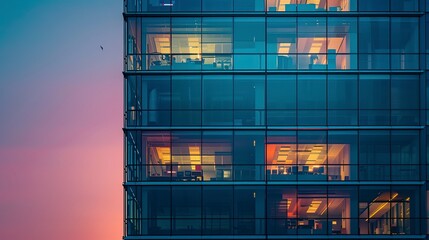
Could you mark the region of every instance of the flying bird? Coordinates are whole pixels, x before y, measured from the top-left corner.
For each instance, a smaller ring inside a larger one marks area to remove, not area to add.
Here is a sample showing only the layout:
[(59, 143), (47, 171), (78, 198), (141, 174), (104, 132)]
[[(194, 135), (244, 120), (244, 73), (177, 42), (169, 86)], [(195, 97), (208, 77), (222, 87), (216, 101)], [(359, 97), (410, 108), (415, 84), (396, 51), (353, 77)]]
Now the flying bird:
[(101, 50), (103, 51), (104, 49), (102, 45), (100, 45)]

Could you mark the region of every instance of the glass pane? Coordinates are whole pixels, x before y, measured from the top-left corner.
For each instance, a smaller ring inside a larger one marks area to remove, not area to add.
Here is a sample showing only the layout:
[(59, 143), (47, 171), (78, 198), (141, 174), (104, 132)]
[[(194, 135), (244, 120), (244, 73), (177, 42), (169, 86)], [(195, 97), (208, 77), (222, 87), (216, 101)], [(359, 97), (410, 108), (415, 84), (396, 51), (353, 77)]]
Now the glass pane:
[(326, 75), (298, 75), (298, 109), (326, 109)]
[(248, 11), (252, 12), (257, 11), (264, 11), (265, 0), (234, 0), (234, 11)]
[(297, 160), (298, 151), (297, 146), (297, 137), (295, 131), (271, 131), (267, 133), (266, 158), (266, 172), (268, 181), (296, 181), (298, 173)]
[(418, 37), (419, 35), (419, 23), (418, 18), (410, 18), (403, 17), (399, 18), (391, 18), (391, 33), (402, 33), (392, 37), (392, 44), (391, 48), (392, 53), (418, 53), (419, 49)]
[(265, 234), (265, 188), (257, 186), (235, 186), (234, 189), (234, 225), (235, 227), (234, 234), (239, 235), (256, 235)]
[(267, 109), (296, 109), (296, 75), (280, 75), (278, 76), (267, 76)]
[(203, 18), (202, 33), (202, 52), (204, 53), (217, 54), (232, 53), (232, 43), (233, 25), (232, 18), (225, 17), (221, 18)]
[(390, 123), (391, 110), (360, 110), (359, 113), (359, 124), (362, 125), (367, 125), (371, 126), (378, 125), (389, 125)]
[(298, 58), (299, 69), (327, 69), (327, 59), (326, 57), (327, 49), (326, 32), (327, 34), (326, 18), (316, 17), (311, 18), (298, 18), (298, 34), (297, 53), (303, 53), (299, 55)]
[[(360, 0), (358, 1), (359, 7), (359, 11), (389, 11), (389, 4), (390, 6), (389, 0), (379, 0), (375, 1), (371, 0)], [(399, 0), (401, 1), (403, 0)]]
[(268, 69), (291, 69), (295, 68), (296, 60), (296, 51), (297, 43), (296, 18), (267, 18), (267, 53), (271, 53), (268, 57)]
[(253, 164), (260, 165), (264, 164), (265, 150), (265, 133), (262, 131), (236, 131), (234, 134), (234, 164), (242, 164), (249, 165)]
[(362, 70), (386, 70), (390, 69), (390, 55), (388, 54), (359, 54), (359, 68)]
[(358, 104), (357, 97), (358, 86), (357, 85), (357, 76), (353, 75), (328, 75), (328, 109), (357, 109)]
[(418, 165), (420, 161), (419, 160), (420, 147), (419, 144), (419, 138), (420, 136), (418, 131), (400, 131), (392, 131), (391, 140), (391, 148), (392, 146), (391, 152), (392, 164)]
[(205, 75), (203, 78), (203, 109), (215, 109), (224, 110), (233, 108), (233, 83), (232, 76)]
[[(375, 130), (372, 131), (367, 130), (363, 131), (360, 131), (359, 140), (359, 164), (369, 164), (380, 165), (382, 164), (389, 167), (390, 161), (390, 148), (391, 150), (390, 141), (390, 135), (389, 131)], [(367, 172), (371, 175), (375, 175), (379, 173), (376, 172)]]
[(172, 232), (173, 234), (182, 235), (184, 234), (189, 235), (201, 235), (201, 217), (202, 213), (201, 200), (202, 200), (201, 193), (201, 186), (173, 186), (172, 189), (172, 228), (173, 226)]
[[(251, 18), (236, 17), (234, 20), (234, 53), (265, 53), (265, 19), (256, 17)], [(218, 4), (217, 0), (215, 3)]]
[[(389, 18), (383, 17), (360, 17), (359, 20), (359, 53), (388, 53), (390, 44), (389, 37)], [(382, 5), (377, 1), (369, 0), (377, 5)], [(360, 6), (362, 5), (360, 2)]]
[(247, 76), (235, 76), (234, 83), (234, 109), (237, 110), (258, 110), (256, 109), (263, 110), (265, 107), (265, 76), (253, 76), (249, 75)]
[(201, 11), (201, 0), (174, 0), (172, 6), (172, 11), (183, 12), (190, 12)]
[(297, 123), (298, 125), (307, 126), (317, 126), (326, 125), (326, 115), (327, 111), (325, 110), (298, 110), (298, 114)]
[(358, 135), (357, 131), (328, 131), (328, 165), (331, 166), (328, 170), (328, 173), (331, 179), (335, 179), (344, 181), (353, 180), (357, 180), (357, 172), (355, 167), (358, 163)]
[(280, 234), (297, 234), (297, 225), (298, 227), (297, 218), (297, 208), (299, 204), (297, 198), (297, 191), (296, 187), (286, 186), (269, 186), (267, 190), (267, 218), (268, 223), (267, 226), (267, 233), (275, 235)]
[(185, 76), (175, 75), (172, 79), (172, 109), (201, 109), (201, 76)]
[(209, 0), (202, 0), (203, 7), (203, 11), (233, 11), (233, 0), (215, 0), (217, 1)]
[(334, 175), (328, 177), (327, 164), (327, 156), (328, 152), (327, 143), (327, 133), (324, 131), (299, 131), (298, 134), (297, 161), (298, 181), (318, 181), (330, 179), (334, 177)]
[[(145, 176), (147, 176), (149, 181), (171, 181), (171, 176), (175, 174), (174, 172), (177, 172), (177, 168), (172, 169), (171, 154), (171, 140), (170, 133), (166, 132), (144, 132), (143, 134), (142, 143), (148, 144), (144, 149), (145, 153), (140, 156), (143, 163), (148, 165), (143, 166), (143, 171)], [(135, 141), (140, 139), (133, 137)], [(141, 153), (135, 153), (139, 156)]]
[(206, 110), (202, 112), (202, 124), (204, 125), (219, 126), (232, 126), (233, 124), (233, 110)]
[(147, 9), (148, 12), (167, 12), (171, 11), (171, 5), (172, 7), (174, 3), (174, 0), (152, 1), (154, 0), (143, 0), (143, 7), (142, 5), (143, 10)]
[(391, 9), (391, 11), (418, 11), (419, 7), (419, 1), (417, 0), (402, 0), (398, 1), (396, 0), (392, 0)]
[(358, 123), (358, 111), (356, 110), (328, 110), (328, 125), (333, 125), (331, 126), (340, 125), (357, 125)]
[(195, 65), (198, 60), (201, 65), (201, 18), (172, 18), (172, 52), (176, 54), (173, 58), (173, 64), (183, 65), (183, 68), (187, 68), (188, 65)]
[(295, 126), (297, 123), (297, 116), (296, 110), (268, 110), (267, 113), (267, 124), (270, 125), (277, 126), (281, 125), (286, 126)]
[(327, 48), (328, 58), (328, 69), (357, 69), (357, 55), (352, 53), (357, 53), (357, 18), (328, 18), (328, 44)]
[(420, 90), (419, 89), (419, 75), (392, 75), (391, 84), (391, 109), (419, 109)]
[(217, 178), (223, 178), (224, 175), (223, 172), (219, 173), (219, 171), (223, 169), (222, 166), (227, 165), (227, 166), (232, 164), (232, 153), (233, 139), (233, 135), (232, 131), (204, 131), (202, 138), (202, 159), (204, 165), (214, 165), (216, 171), (209, 171), (211, 172), (204, 171), (204, 178), (207, 182), (212, 178), (216, 178), (212, 180), (222, 180)]
[(264, 70), (266, 67), (265, 58), (265, 54), (235, 54), (234, 57), (234, 69), (237, 70)]
[(359, 107), (362, 109), (390, 109), (390, 80), (388, 75), (361, 75), (359, 83)]

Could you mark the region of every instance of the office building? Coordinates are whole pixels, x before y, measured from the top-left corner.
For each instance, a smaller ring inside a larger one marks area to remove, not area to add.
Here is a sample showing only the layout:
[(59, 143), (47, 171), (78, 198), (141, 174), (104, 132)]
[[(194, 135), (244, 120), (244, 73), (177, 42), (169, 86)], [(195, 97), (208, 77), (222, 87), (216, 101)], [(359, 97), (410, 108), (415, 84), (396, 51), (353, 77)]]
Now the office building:
[(418, 239), (426, 239), (428, 208), (427, 123), (427, 77), (429, 44), (425, 29), (429, 23), (429, 2), (415, 0), (125, 0), (124, 5), (124, 148), (124, 239)]

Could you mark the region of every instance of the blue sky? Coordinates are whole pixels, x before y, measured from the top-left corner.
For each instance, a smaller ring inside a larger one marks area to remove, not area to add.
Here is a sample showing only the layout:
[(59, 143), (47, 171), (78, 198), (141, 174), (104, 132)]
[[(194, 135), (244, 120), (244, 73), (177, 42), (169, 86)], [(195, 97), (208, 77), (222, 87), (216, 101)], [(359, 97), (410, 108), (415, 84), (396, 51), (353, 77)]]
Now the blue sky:
[[(122, 93), (123, 89), (122, 66), (122, 1), (116, 0), (15, 0), (0, 2), (0, 123), (0, 208), (0, 239), (65, 239), (120, 239), (122, 232)], [(104, 52), (98, 46), (103, 44)]]

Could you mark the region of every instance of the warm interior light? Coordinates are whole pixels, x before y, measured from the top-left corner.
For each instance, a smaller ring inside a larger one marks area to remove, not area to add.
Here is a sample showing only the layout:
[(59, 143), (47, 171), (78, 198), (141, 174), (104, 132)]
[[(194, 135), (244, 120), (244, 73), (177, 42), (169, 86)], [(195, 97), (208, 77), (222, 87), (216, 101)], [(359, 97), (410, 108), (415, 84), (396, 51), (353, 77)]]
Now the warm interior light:
[(231, 171), (229, 170), (225, 170), (224, 169), (223, 174), (224, 179), (229, 179), (231, 176)]
[(290, 51), (291, 45), (293, 44), (289, 43), (279, 43), (278, 53), (281, 54), (288, 54)]
[(321, 43), (313, 42), (312, 46), (311, 47), (309, 52), (312, 53), (320, 53), (320, 51), (322, 47), (323, 44)]
[(308, 161), (316, 161), (319, 157), (319, 156), (322, 151), (323, 147), (321, 146), (314, 146), (312, 149), (310, 154), (307, 160)]
[(395, 193), (389, 201), (385, 202), (378, 207), (372, 214), (371, 213), (368, 219), (365, 220), (367, 221), (371, 218), (373, 217), (379, 212), (388, 204), (393, 200), (400, 194), (396, 193)]
[(286, 4), (290, 4), (291, 2), (291, 0), (279, 0), (276, 5), (276, 6), (279, 12), (280, 11), (285, 11), (285, 6)]
[(170, 52), (170, 39), (167, 37), (156, 37), (154, 38), (155, 42), (156, 52), (158, 52), (162, 54), (169, 54)]
[(171, 162), (170, 147), (156, 147), (156, 150), (158, 157), (162, 164), (169, 164)]
[(281, 146), (278, 152), (277, 158), (277, 162), (282, 162), (282, 163), (287, 161), (288, 154), (290, 151), (290, 146)]
[(198, 146), (190, 146), (189, 148), (189, 152), (191, 164), (201, 164), (201, 160), (200, 149)]
[(321, 204), (323, 202), (320, 200), (312, 200), (312, 201), (307, 211), (307, 213), (315, 213)]
[(314, 4), (319, 5), (321, 0), (307, 0), (307, 4)]

